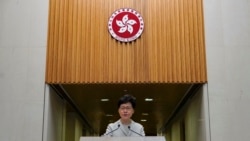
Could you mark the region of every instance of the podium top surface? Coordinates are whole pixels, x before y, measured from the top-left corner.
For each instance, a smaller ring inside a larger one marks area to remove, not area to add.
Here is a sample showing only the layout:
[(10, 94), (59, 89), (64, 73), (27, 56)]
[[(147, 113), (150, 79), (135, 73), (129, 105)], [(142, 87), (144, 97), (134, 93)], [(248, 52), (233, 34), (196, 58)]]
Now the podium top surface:
[(137, 137), (109, 137), (103, 136), (105, 137), (82, 137), (81, 136), (80, 141), (129, 141), (127, 140), (132, 141), (166, 141), (164, 136), (153, 136)]

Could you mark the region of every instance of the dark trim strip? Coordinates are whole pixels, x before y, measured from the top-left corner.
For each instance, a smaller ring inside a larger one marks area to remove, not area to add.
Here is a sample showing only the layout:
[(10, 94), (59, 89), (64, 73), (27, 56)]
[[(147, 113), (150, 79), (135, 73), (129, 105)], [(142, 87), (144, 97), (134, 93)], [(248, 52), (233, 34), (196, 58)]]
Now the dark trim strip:
[(78, 108), (77, 104), (76, 104), (66, 91), (60, 84), (50, 84), (49, 86), (54, 89), (59, 96), (67, 101), (73, 108), (83, 121), (85, 126), (86, 126), (90, 134), (95, 134), (94, 129), (91, 125), (89, 121), (85, 115), (86, 114), (83, 114), (80, 109), (81, 108)]
[(160, 132), (158, 133), (164, 133), (171, 125), (174, 120), (178, 115), (184, 108), (189, 101), (197, 92), (202, 86), (204, 84), (192, 84), (182, 99), (176, 107), (172, 114), (170, 116), (159, 130)]

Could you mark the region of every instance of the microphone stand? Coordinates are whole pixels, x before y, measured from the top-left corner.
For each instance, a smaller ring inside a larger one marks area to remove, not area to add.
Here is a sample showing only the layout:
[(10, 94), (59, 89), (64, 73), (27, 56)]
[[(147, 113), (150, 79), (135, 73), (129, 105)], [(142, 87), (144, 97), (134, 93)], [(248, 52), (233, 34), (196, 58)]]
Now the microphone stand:
[(138, 134), (140, 136), (144, 136), (140, 134), (131, 129), (130, 125), (129, 127), (128, 125), (128, 129), (134, 133)]
[(118, 126), (116, 129), (109, 132), (103, 135), (106, 136), (115, 131), (119, 129), (120, 125), (119, 123)]

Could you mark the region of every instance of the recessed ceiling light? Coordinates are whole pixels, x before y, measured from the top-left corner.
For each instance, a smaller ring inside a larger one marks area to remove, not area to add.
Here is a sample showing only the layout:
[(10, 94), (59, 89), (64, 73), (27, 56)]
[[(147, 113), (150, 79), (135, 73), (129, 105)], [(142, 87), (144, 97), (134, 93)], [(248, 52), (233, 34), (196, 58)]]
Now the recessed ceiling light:
[(150, 114), (146, 113), (142, 113), (143, 116), (148, 116)]
[(109, 99), (101, 99), (102, 103), (103, 102), (109, 101)]
[(145, 98), (145, 101), (153, 101), (153, 99), (151, 98)]
[(148, 120), (144, 119), (141, 119), (142, 122), (146, 122)]

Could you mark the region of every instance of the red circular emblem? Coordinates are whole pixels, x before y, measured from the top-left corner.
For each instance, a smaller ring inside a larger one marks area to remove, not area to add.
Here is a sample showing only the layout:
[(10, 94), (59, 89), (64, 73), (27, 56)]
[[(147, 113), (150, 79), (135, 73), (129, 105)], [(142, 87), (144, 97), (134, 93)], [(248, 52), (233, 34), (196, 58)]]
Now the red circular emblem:
[(123, 9), (119, 9), (114, 12), (109, 19), (108, 25), (108, 29), (111, 35), (116, 39), (122, 42), (129, 42), (137, 39), (142, 33), (144, 28), (144, 24), (143, 20), (141, 16), (138, 12), (133, 9), (127, 8), (121, 8)]

